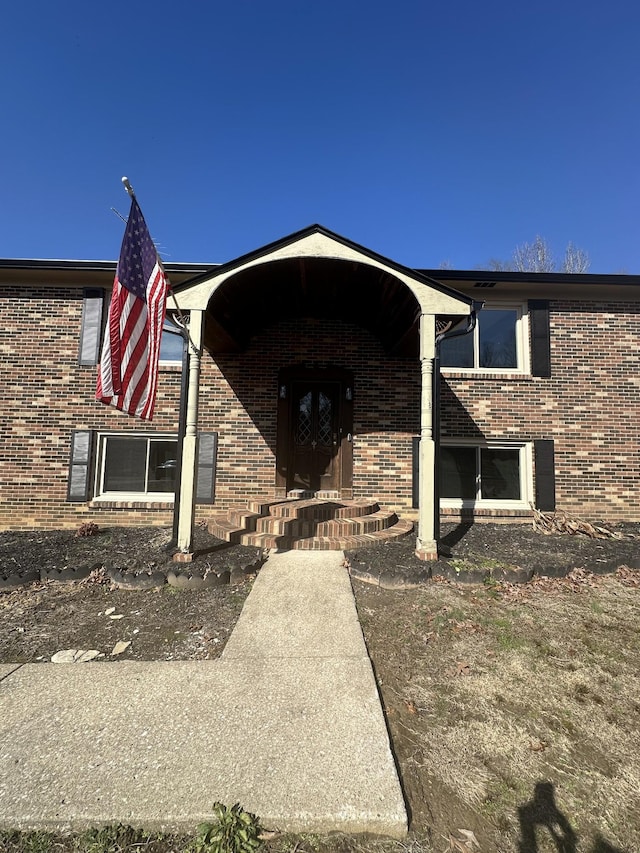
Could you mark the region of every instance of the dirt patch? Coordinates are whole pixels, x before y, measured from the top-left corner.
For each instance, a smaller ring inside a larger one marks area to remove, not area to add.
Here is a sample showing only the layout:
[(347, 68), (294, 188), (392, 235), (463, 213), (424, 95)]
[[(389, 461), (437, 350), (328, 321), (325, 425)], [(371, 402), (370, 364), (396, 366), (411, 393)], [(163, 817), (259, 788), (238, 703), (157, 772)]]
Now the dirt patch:
[[(400, 592), (353, 580), (357, 606), (381, 692), (392, 741), (411, 816), (411, 834), (405, 849), (419, 851), (554, 853), (611, 853), (640, 850), (640, 710), (638, 606), (640, 599), (640, 572), (629, 567), (607, 575), (595, 573), (605, 565), (629, 565), (638, 558), (639, 525), (625, 527), (626, 539), (593, 541), (583, 537), (540, 535), (521, 525), (478, 525), (468, 529), (452, 527), (442, 529), (451, 557), (487, 574), (485, 584), (467, 585), (440, 578)], [(96, 648), (108, 659), (167, 660), (217, 657), (234, 626), (252, 582), (193, 591), (164, 586), (157, 590), (131, 592), (113, 588), (103, 570), (109, 565), (138, 571), (175, 570), (168, 551), (169, 531), (154, 528), (110, 529), (95, 537), (75, 537), (72, 532), (0, 533), (0, 573), (7, 568), (93, 566), (92, 575), (78, 584), (36, 583), (0, 595), (0, 662), (47, 660), (62, 648)], [(411, 537), (349, 555), (373, 572), (407, 578), (426, 567), (412, 555), (416, 540)], [(239, 552), (199, 530), (195, 569), (222, 572), (238, 560), (255, 558), (255, 550)], [(270, 842), (272, 850), (397, 851), (397, 843), (351, 838)], [(544, 563), (548, 575), (568, 573), (565, 579), (539, 575), (524, 585), (499, 582), (493, 569), (541, 567)], [(119, 656), (110, 655), (118, 641), (132, 643)]]
[(189, 564), (176, 564), (172, 561), (171, 532), (168, 528), (108, 528), (89, 536), (77, 536), (71, 531), (6, 532), (0, 534), (0, 577), (42, 569), (50, 578), (71, 569), (92, 571), (87, 578), (75, 583), (35, 582), (15, 591), (0, 594), (0, 663), (49, 661), (55, 652), (66, 649), (96, 649), (109, 660), (117, 642), (131, 644), (117, 657), (132, 660), (212, 659), (220, 654), (237, 620), (250, 587), (250, 581), (196, 590), (184, 590), (165, 584), (156, 589), (129, 591), (116, 588), (109, 578), (109, 570), (123, 570), (127, 575), (157, 573), (163, 578), (170, 572), (194, 573), (200, 577), (212, 572), (221, 575), (260, 564), (260, 549), (228, 545), (199, 527), (195, 533), (196, 558)]
[(532, 575), (562, 577), (575, 568), (583, 568), (597, 574), (614, 572), (621, 564), (640, 569), (640, 524), (631, 523), (610, 526), (619, 538), (594, 539), (584, 535), (544, 535), (535, 531), (530, 524), (484, 524), (442, 524), (440, 546), (441, 560), (427, 564), (415, 557), (415, 537), (411, 535), (347, 553), (356, 577), (360, 574), (373, 582), (382, 579), (382, 585), (390, 588), (425, 582), (431, 576), (443, 576), (453, 580), (480, 582), (485, 578), (515, 580), (528, 580)]

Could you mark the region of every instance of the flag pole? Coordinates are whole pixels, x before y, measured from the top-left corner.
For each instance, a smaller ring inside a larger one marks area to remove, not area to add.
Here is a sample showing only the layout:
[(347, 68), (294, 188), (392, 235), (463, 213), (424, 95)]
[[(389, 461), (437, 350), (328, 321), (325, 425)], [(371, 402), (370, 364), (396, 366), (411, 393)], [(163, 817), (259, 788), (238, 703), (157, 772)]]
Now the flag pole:
[[(168, 290), (173, 299), (179, 320), (177, 324), (183, 341), (179, 411), (179, 420), (177, 442), (176, 467), (176, 473), (174, 491), (174, 501), (172, 535), (173, 545), (177, 545), (180, 513), (180, 494), (182, 475), (182, 464), (184, 439), (186, 432), (189, 358), (190, 357), (189, 344), (196, 352), (196, 348), (191, 338), (186, 320), (178, 304), (169, 280), (165, 276)], [(127, 176), (123, 176), (121, 180), (125, 190), (132, 200), (136, 199), (134, 190)], [(157, 260), (161, 263), (159, 256)]]
[(127, 176), (122, 176), (121, 180), (128, 195), (133, 199), (135, 198), (135, 193)]

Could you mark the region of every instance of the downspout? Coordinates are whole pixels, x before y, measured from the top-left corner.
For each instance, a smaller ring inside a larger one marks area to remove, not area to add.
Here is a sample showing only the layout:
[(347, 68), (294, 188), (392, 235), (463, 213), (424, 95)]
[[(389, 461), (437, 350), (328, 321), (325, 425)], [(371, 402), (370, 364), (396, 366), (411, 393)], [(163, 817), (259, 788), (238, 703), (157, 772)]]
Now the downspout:
[(467, 321), (466, 327), (453, 329), (442, 333), (435, 338), (435, 353), (433, 363), (433, 386), (432, 390), (433, 410), (433, 438), (435, 446), (434, 520), (434, 528), (436, 543), (440, 537), (440, 473), (441, 469), (440, 456), (441, 441), (440, 436), (441, 427), (440, 374), (440, 345), (442, 341), (469, 334), (475, 329), (477, 322), (477, 313), (484, 307), (484, 302), (473, 300), (472, 309)]

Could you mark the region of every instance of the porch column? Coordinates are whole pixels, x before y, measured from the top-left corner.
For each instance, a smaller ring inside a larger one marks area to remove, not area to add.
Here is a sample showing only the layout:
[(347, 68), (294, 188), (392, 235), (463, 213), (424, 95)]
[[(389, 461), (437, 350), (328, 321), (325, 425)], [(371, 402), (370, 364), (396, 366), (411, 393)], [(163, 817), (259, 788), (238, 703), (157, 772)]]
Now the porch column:
[(431, 314), (421, 314), (420, 321), (421, 404), (421, 414), (419, 456), (419, 501), (418, 534), (416, 546), (416, 557), (425, 560), (434, 560), (438, 559), (437, 543), (435, 539), (434, 504), (436, 491), (435, 486), (435, 445), (433, 431), (433, 364), (435, 353), (435, 316)]
[(189, 381), (188, 385), (186, 427), (182, 450), (182, 468), (179, 504), (178, 538), (177, 545), (179, 551), (186, 555), (192, 551), (195, 510), (195, 499), (197, 468), (197, 429), (199, 388), (203, 330), (203, 311), (192, 310), (190, 314), (189, 327), (190, 340), (188, 344), (189, 350)]

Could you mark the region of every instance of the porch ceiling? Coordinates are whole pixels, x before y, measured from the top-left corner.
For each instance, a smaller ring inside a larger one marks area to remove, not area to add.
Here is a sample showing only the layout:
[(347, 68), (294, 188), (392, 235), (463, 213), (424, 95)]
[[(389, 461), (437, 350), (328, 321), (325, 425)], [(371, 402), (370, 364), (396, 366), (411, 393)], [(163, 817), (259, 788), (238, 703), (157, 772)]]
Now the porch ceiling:
[(417, 356), (420, 307), (414, 294), (395, 276), (388, 271), (349, 260), (330, 258), (299, 257), (273, 261), (243, 269), (222, 283), (211, 296), (206, 313), (205, 346), (211, 353), (243, 351), (253, 336), (263, 329), (282, 320), (298, 317), (310, 317), (351, 323), (367, 329), (378, 338), (389, 355)]

